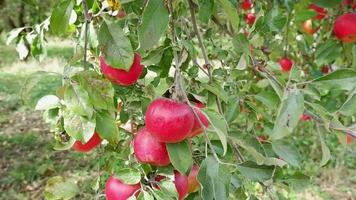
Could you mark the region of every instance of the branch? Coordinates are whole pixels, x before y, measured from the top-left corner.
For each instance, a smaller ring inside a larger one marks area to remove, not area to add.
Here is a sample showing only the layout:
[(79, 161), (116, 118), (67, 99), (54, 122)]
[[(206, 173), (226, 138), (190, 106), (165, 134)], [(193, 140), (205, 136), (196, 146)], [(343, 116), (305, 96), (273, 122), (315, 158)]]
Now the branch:
[(85, 23), (84, 47), (84, 69), (86, 70), (88, 69), (87, 62), (87, 55), (88, 41), (88, 37), (89, 25), (91, 21), (91, 15), (89, 15), (88, 9), (87, 0), (83, 0), (82, 3), (84, 13)]

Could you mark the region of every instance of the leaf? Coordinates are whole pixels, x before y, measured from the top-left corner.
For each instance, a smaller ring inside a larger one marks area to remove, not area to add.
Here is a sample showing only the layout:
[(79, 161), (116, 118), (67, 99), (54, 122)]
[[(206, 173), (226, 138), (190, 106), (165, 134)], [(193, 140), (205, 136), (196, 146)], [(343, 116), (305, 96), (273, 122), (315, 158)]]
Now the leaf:
[(282, 140), (272, 141), (272, 148), (273, 150), (279, 157), (287, 162), (293, 166), (298, 167), (300, 166), (300, 161), (299, 154), (295, 146), (289, 142)]
[(174, 197), (172, 198), (177, 199), (178, 196), (177, 191), (175, 185), (175, 183), (171, 180), (167, 179), (162, 181), (161, 182), (160, 186), (162, 191), (167, 195), (165, 196)]
[(164, 4), (164, 1), (158, 0), (149, 0), (146, 8), (144, 9), (142, 17), (142, 22), (138, 30), (138, 35), (140, 44), (140, 48), (144, 50), (147, 50), (151, 48), (158, 43), (158, 42), (161, 37), (166, 31), (167, 25), (168, 25), (169, 17), (168, 12)]
[(59, 176), (55, 176), (47, 180), (47, 183), (44, 190), (44, 195), (46, 199), (51, 200), (68, 200), (73, 198), (77, 195), (78, 195), (80, 191), (77, 185), (74, 181), (74, 180)]
[(218, 0), (226, 14), (232, 26), (235, 30), (235, 31), (239, 30), (239, 16), (237, 15), (236, 8), (232, 5), (230, 1), (226, 0)]
[(322, 154), (322, 159), (320, 165), (323, 166), (327, 164), (327, 163), (331, 158), (331, 154), (329, 149), (325, 142), (324, 138), (322, 134), (319, 129), (318, 127), (318, 131), (321, 144)]
[(100, 137), (107, 140), (111, 143), (115, 143), (117, 142), (119, 138), (119, 134), (118, 127), (117, 127), (114, 114), (104, 110), (102, 111), (98, 111), (96, 114), (96, 130)]
[(18, 53), (20, 60), (22, 60), (26, 59), (30, 52), (27, 46), (26, 45), (23, 37), (21, 37), (21, 38), (17, 44), (16, 45), (16, 50)]
[(315, 53), (316, 57), (315, 61), (317, 65), (324, 65), (328, 64), (332, 62), (337, 58), (341, 57), (342, 50), (342, 46), (337, 42), (334, 40), (328, 40), (327, 42), (323, 43), (322, 43), (318, 46), (316, 51)]
[(6, 41), (6, 45), (10, 45), (11, 42), (18, 37), (21, 32), (26, 28), (24, 27), (20, 27), (22, 28), (17, 28), (13, 29), (7, 34)]
[(273, 91), (263, 91), (254, 96), (259, 101), (264, 105), (266, 105), (269, 109), (273, 109), (277, 107), (277, 106), (280, 102), (278, 95)]
[(189, 171), (193, 163), (192, 155), (188, 142), (185, 140), (179, 143), (168, 143), (166, 144), (169, 156), (170, 159), (172, 164), (177, 170), (183, 174), (187, 174)]
[(340, 3), (343, 1), (341, 0), (312, 0), (312, 2), (322, 7), (326, 8), (330, 8), (340, 5)]
[(249, 42), (244, 34), (240, 33), (235, 36), (234, 37), (232, 41), (233, 46), (236, 53), (243, 53), (247, 55), (250, 55), (250, 50), (249, 52), (250, 46)]
[(346, 116), (354, 116), (352, 115), (356, 114), (356, 89), (348, 98), (339, 110), (340, 113)]
[(199, 20), (205, 23), (208, 23), (211, 17), (213, 11), (214, 5), (214, 0), (202, 0), (200, 1), (199, 2), (200, 9), (199, 16)]
[(272, 176), (274, 167), (272, 166), (257, 165), (256, 163), (249, 161), (247, 161), (237, 166), (238, 171), (244, 176), (253, 181), (264, 181), (270, 179)]
[(95, 131), (95, 121), (90, 121), (74, 113), (69, 110), (65, 110), (63, 113), (64, 123), (64, 128), (68, 135), (72, 137), (85, 143), (92, 137)]
[(224, 102), (227, 103), (228, 101), (228, 97), (227, 93), (222, 89), (224, 88), (220, 88), (222, 87), (216, 83), (210, 83), (208, 84), (201, 84), (201, 86), (205, 88), (207, 90), (215, 95), (219, 98)]
[(246, 56), (247, 57), (245, 54), (242, 54), (238, 63), (236, 67), (238, 70), (245, 70), (247, 66)]
[(209, 121), (209, 124), (217, 134), (220, 140), (223, 147), (224, 152), (223, 154), (225, 155), (227, 151), (227, 138), (228, 134), (227, 129), (228, 126), (226, 121), (225, 120), (224, 116), (223, 116), (216, 112), (211, 110), (204, 110), (204, 112), (206, 115)]
[(220, 164), (215, 160), (211, 157), (207, 157), (202, 163), (197, 177), (198, 181), (200, 182), (202, 186), (201, 194), (203, 200), (227, 200), (229, 196), (229, 191), (231, 180), (231, 175), (229, 171), (225, 166)]
[(143, 196), (144, 200), (154, 200), (154, 198), (151, 194), (144, 190), (141, 192), (143, 192)]
[(50, 22), (50, 29), (53, 34), (58, 35), (62, 35), (66, 33), (68, 29), (70, 17), (74, 6), (74, 1), (72, 0), (65, 0), (54, 7), (51, 15)]
[(58, 108), (61, 104), (60, 105), (60, 100), (57, 96), (53, 95), (46, 95), (39, 100), (36, 105), (35, 110), (48, 110), (54, 108)]
[(90, 118), (92, 117), (94, 110), (89, 100), (88, 92), (81, 88), (77, 83), (73, 83), (73, 84), (67, 87), (66, 88), (64, 94), (64, 103), (67, 108), (68, 109), (75, 114), (82, 116), (86, 116)]
[(99, 38), (99, 44), (105, 60), (105, 62), (114, 68), (121, 69), (128, 71), (132, 64), (134, 59), (134, 55), (132, 47), (129, 39), (125, 35), (120, 25), (119, 21), (111, 22), (103, 21), (100, 27), (98, 36)]
[(353, 90), (356, 86), (356, 71), (348, 69), (342, 69), (335, 71), (325, 76), (313, 80), (312, 84), (324, 88), (332, 89), (336, 89), (349, 90), (347, 91)]
[(299, 90), (295, 89), (295, 90), (289, 92), (289, 94), (283, 99), (281, 104), (279, 110), (275, 123), (271, 137), (274, 140), (280, 139), (292, 133), (294, 129), (297, 125), (299, 121), (300, 115), (301, 117), (304, 111), (304, 99), (303, 94), (300, 93)]
[(119, 179), (126, 184), (131, 185), (133, 185), (139, 183), (141, 179), (141, 175), (139, 170), (134, 168), (125, 168), (115, 171), (115, 177)]

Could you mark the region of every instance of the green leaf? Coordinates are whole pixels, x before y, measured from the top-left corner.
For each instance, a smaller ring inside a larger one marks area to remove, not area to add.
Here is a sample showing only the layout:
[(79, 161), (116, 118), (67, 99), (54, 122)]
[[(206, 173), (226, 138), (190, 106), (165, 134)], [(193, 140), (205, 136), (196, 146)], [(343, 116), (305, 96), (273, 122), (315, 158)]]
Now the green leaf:
[(173, 166), (180, 172), (183, 174), (187, 174), (189, 171), (193, 163), (192, 155), (188, 142), (185, 140), (179, 143), (168, 143), (166, 144), (169, 155), (169, 157)]
[(53, 8), (52, 14), (50, 20), (50, 29), (53, 34), (58, 35), (62, 35), (66, 33), (68, 29), (70, 17), (74, 6), (74, 1), (72, 0), (65, 0)]
[(146, 200), (154, 200), (154, 197), (148, 192), (144, 190), (142, 190), (143, 194), (143, 199)]
[(312, 84), (324, 88), (333, 89), (352, 90), (356, 87), (356, 71), (348, 69), (341, 69), (336, 71), (335, 71), (325, 76), (313, 80)]
[(80, 191), (77, 185), (74, 180), (59, 176), (55, 176), (47, 180), (47, 183), (44, 190), (44, 195), (47, 200), (68, 200), (73, 198), (77, 195), (78, 195)]
[(346, 116), (354, 116), (352, 115), (356, 114), (356, 89), (348, 98), (339, 110), (340, 113)]
[(64, 94), (64, 103), (66, 107), (74, 113), (81, 116), (86, 116), (90, 118), (92, 117), (94, 110), (91, 104), (90, 103), (88, 93), (76, 83), (73, 83), (73, 84), (67, 87), (66, 88)]
[(238, 70), (245, 70), (247, 66), (247, 59), (248, 57), (244, 54), (242, 54), (238, 63), (236, 67)]
[(266, 105), (269, 109), (273, 109), (277, 107), (277, 106), (280, 102), (278, 95), (273, 91), (263, 91), (256, 95), (255, 94), (255, 98), (259, 101), (264, 105)]
[(119, 137), (118, 127), (117, 127), (114, 114), (104, 110), (102, 111), (98, 111), (96, 114), (96, 130), (100, 137), (107, 140), (111, 143), (115, 143), (118, 141)]
[(134, 59), (134, 55), (132, 47), (129, 39), (125, 35), (120, 25), (119, 21), (113, 22), (103, 21), (100, 27), (99, 32), (99, 42), (101, 50), (104, 56), (105, 62), (114, 68), (121, 69), (128, 71), (132, 64)]
[(250, 50), (249, 52), (250, 46), (249, 42), (244, 34), (240, 33), (235, 36), (234, 37), (232, 41), (233, 46), (236, 53), (243, 53), (247, 55), (250, 55)]
[(328, 40), (327, 42), (323, 43), (322, 43), (318, 46), (316, 51), (315, 54), (316, 56), (315, 63), (320, 66), (322, 65), (326, 65), (334, 61), (336, 60), (334, 59), (341, 57), (342, 50), (342, 46), (337, 41), (333, 40)]
[(89, 102), (94, 106), (94, 108), (98, 110), (102, 109), (104, 110), (115, 111), (114, 102), (114, 89), (110, 81), (106, 79), (104, 79), (97, 73), (93, 71), (83, 71), (81, 72), (76, 74), (73, 78), (73, 80), (77, 80), (82, 88), (87, 92), (89, 98)]
[(312, 2), (322, 7), (327, 8), (332, 8), (336, 6), (341, 5), (339, 4), (343, 1), (341, 0), (312, 0)]
[(215, 160), (211, 157), (208, 157), (202, 162), (197, 178), (199, 182), (200, 182), (202, 186), (201, 194), (203, 200), (227, 200), (229, 196), (229, 191), (231, 180), (231, 174), (225, 166), (220, 164)]
[(223, 147), (224, 153), (223, 152), (224, 156), (227, 151), (227, 138), (228, 134), (227, 129), (228, 126), (226, 121), (224, 117), (220, 114), (214, 111), (210, 110), (204, 110), (204, 112), (206, 115), (209, 121), (209, 128), (212, 127), (213, 129), (217, 134), (220, 140)]
[(122, 169), (115, 171), (115, 177), (116, 177), (126, 184), (131, 185), (133, 185), (139, 183), (141, 179), (141, 175), (139, 170), (134, 168), (122, 168)]
[(226, 14), (232, 26), (235, 30), (235, 31), (239, 30), (239, 16), (237, 15), (236, 8), (232, 5), (230, 1), (226, 0), (218, 0)]
[(356, 45), (353, 45), (352, 50), (352, 67), (355, 71), (356, 69)]
[(56, 108), (60, 107), (60, 100), (57, 96), (53, 95), (46, 95), (39, 100), (36, 105), (35, 110), (46, 110), (54, 108)]
[(282, 140), (272, 141), (272, 148), (273, 150), (279, 157), (287, 162), (293, 166), (298, 167), (300, 166), (300, 161), (299, 154), (295, 146), (289, 142)]
[(295, 89), (294, 90), (289, 92), (284, 98), (281, 103), (272, 134), (271, 133), (271, 138), (274, 140), (280, 139), (292, 133), (295, 127), (297, 126), (298, 122), (304, 111), (304, 99), (303, 94), (300, 93), (299, 90)]
[(211, 17), (213, 11), (214, 5), (214, 0), (202, 0), (200, 1), (199, 2), (200, 9), (199, 16), (199, 20), (205, 23), (208, 23)]
[(146, 8), (144, 9), (142, 17), (142, 22), (138, 30), (138, 35), (140, 44), (140, 48), (144, 50), (147, 50), (151, 48), (155, 45), (157, 44), (161, 37), (166, 31), (167, 26), (169, 21), (169, 15), (167, 10), (164, 4), (164, 1), (158, 0), (149, 0)]
[(77, 140), (79, 140), (83, 142), (87, 142), (93, 135), (95, 131), (95, 121), (91, 120), (89, 120), (76, 114), (69, 110), (65, 110), (63, 113), (64, 123), (64, 128), (68, 135), (69, 135)]
[(274, 167), (272, 166), (257, 165), (256, 163), (249, 161), (247, 161), (237, 166), (238, 171), (244, 176), (253, 181), (264, 181), (270, 179), (272, 176)]
[(326, 165), (331, 158), (331, 154), (329, 149), (325, 142), (325, 140), (322, 133), (321, 133), (319, 128), (318, 127), (318, 131), (321, 144), (322, 154), (322, 159), (320, 165), (322, 166)]
[(166, 180), (161, 181), (160, 188), (161, 186), (161, 189), (165, 195), (169, 197), (173, 197), (175, 200), (178, 196), (178, 194), (176, 189), (175, 184), (172, 180), (168, 179), (164, 179)]
[(201, 84), (201, 86), (205, 88), (207, 90), (215, 95), (219, 98), (224, 102), (227, 103), (228, 101), (228, 97), (227, 93), (222, 89), (224, 88), (220, 88), (222, 87), (216, 83), (210, 83), (208, 84)]

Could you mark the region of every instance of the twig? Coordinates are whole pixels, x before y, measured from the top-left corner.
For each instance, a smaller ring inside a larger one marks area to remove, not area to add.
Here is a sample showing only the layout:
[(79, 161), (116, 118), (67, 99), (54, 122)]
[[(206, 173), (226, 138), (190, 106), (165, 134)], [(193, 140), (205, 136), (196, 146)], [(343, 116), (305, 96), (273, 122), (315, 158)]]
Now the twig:
[(89, 14), (88, 9), (87, 0), (83, 0), (82, 2), (84, 14), (85, 22), (84, 45), (84, 69), (86, 70), (88, 69), (87, 62), (87, 55), (88, 41), (88, 37), (89, 25), (91, 21), (91, 16)]

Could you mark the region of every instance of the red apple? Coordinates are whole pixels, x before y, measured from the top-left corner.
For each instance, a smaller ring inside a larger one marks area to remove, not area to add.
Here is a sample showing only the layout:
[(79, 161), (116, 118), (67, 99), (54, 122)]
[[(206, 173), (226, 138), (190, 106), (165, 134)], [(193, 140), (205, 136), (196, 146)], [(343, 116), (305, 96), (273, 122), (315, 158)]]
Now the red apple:
[(352, 9), (356, 9), (356, 2), (353, 0), (345, 0), (342, 2), (342, 6), (351, 6)]
[(195, 105), (196, 107), (201, 108), (205, 108), (205, 104), (201, 102), (198, 100), (192, 100), (192, 101)]
[(327, 14), (327, 10), (314, 4), (310, 4), (308, 7), (308, 9), (314, 10), (317, 14), (314, 18), (318, 20), (321, 20), (325, 18)]
[(133, 141), (134, 148), (134, 152), (137, 159), (140, 163), (146, 163), (155, 166), (166, 166), (170, 164), (170, 161), (168, 153), (165, 144), (160, 142), (156, 140), (146, 128), (141, 128), (143, 129), (139, 130), (135, 137)]
[(119, 10), (117, 15), (115, 16), (120, 19), (121, 19), (125, 17), (126, 15), (125, 11), (121, 9), (122, 10)]
[(98, 132), (94, 132), (93, 136), (90, 138), (88, 142), (84, 144), (80, 141), (76, 141), (73, 145), (72, 148), (77, 151), (82, 152), (88, 152), (90, 151), (100, 144), (102, 140), (98, 134), (96, 133)]
[(121, 69), (114, 68), (110, 65), (106, 64), (103, 56), (100, 57), (100, 67), (102, 72), (106, 78), (115, 83), (119, 85), (126, 86), (131, 85), (136, 83), (141, 74), (143, 70), (143, 66), (141, 64), (141, 59), (140, 55), (135, 53), (134, 58), (134, 60), (129, 70), (130, 71), (126, 71)]
[(301, 121), (307, 121), (311, 120), (311, 117), (307, 114), (303, 114), (300, 118)]
[(197, 164), (193, 164), (192, 168), (188, 176), (188, 192), (191, 193), (195, 192), (199, 189), (200, 185), (197, 179), (197, 177), (199, 170), (199, 166)]
[(124, 183), (118, 179), (113, 177), (114, 176), (110, 176), (106, 183), (105, 191), (106, 197), (107, 200), (127, 200), (127, 199), (135, 194), (136, 198), (138, 196), (140, 188), (141, 188), (140, 183), (133, 185), (128, 185)]
[(182, 200), (187, 196), (188, 192), (188, 180), (187, 176), (186, 176), (175, 170), (174, 173), (175, 180), (174, 181), (176, 189), (179, 195), (179, 200)]
[(321, 72), (324, 74), (329, 74), (331, 72), (331, 68), (328, 66), (324, 66), (321, 68)]
[(252, 5), (252, 1), (250, 0), (243, 0), (242, 5), (241, 3), (241, 8), (244, 10), (250, 10), (253, 6)]
[(305, 33), (309, 35), (313, 35), (318, 29), (319, 28), (313, 28), (313, 23), (311, 19), (307, 20), (303, 23), (303, 29)]
[(349, 43), (356, 42), (356, 13), (348, 13), (337, 17), (334, 24), (333, 31), (336, 37), (340, 40), (344, 42)]
[(268, 140), (267, 139), (265, 136), (261, 135), (262, 136), (258, 136), (257, 139), (262, 145), (264, 143)]
[(293, 61), (287, 57), (284, 57), (280, 59), (279, 62), (280, 66), (282, 70), (282, 71), (287, 72), (289, 72), (291, 69), (293, 65)]
[(248, 13), (245, 18), (247, 24), (252, 25), (254, 24), (256, 17), (253, 13)]
[[(194, 117), (194, 124), (190, 134), (190, 137), (193, 137), (199, 135), (203, 130), (203, 128), (199, 122), (199, 121), (195, 116), (193, 113)], [(206, 128), (209, 126), (209, 120), (206, 118), (205, 114), (200, 111), (200, 109), (194, 108), (194, 109), (200, 120)]]
[(146, 126), (148, 130), (155, 138), (161, 142), (170, 143), (176, 143), (181, 141), (185, 139), (189, 136), (194, 124), (194, 115), (191, 110), (189, 106), (185, 104), (171, 99), (164, 98), (160, 98), (153, 101), (148, 107), (146, 112), (145, 117)]
[(353, 142), (353, 137), (351, 135), (347, 134), (346, 137), (346, 144), (352, 144)]

